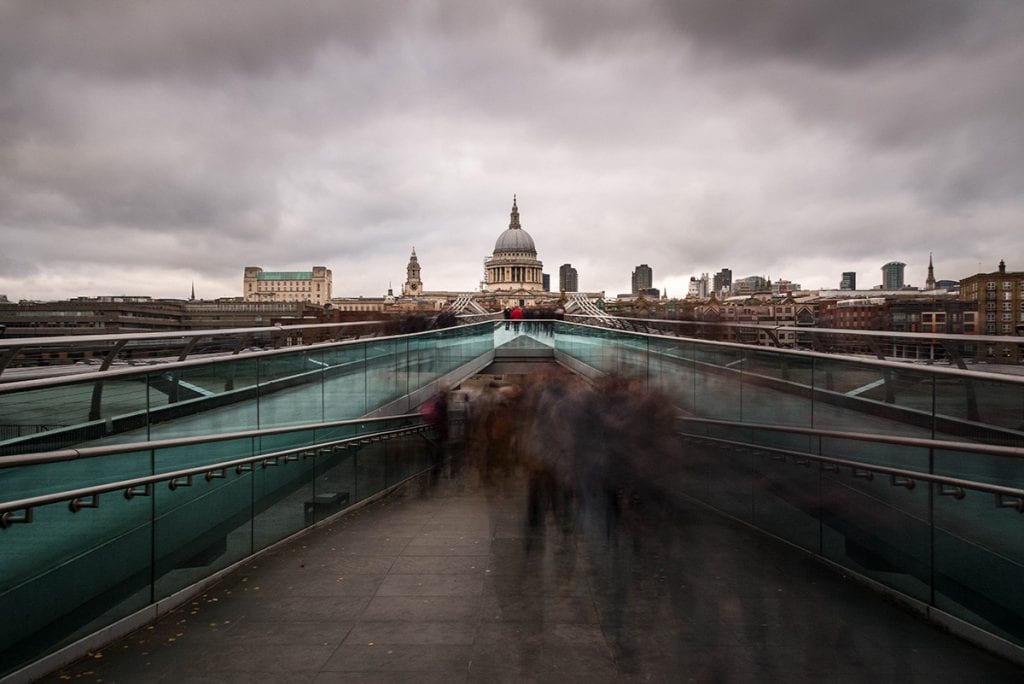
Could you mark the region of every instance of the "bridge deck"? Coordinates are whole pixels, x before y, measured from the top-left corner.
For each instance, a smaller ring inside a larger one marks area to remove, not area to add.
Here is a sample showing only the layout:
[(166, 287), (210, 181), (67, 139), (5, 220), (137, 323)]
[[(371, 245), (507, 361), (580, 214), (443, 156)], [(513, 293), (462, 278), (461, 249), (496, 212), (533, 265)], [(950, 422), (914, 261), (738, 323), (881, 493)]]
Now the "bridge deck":
[(532, 526), (527, 524), (525, 478), (515, 476), (498, 486), (486, 486), (471, 466), (405, 485), (401, 491), (248, 564), (209, 591), (150, 626), (50, 676), (46, 681), (320, 681), (674, 681), (1020, 681), (1024, 671), (949, 635), (782, 544), (685, 501), (669, 512), (649, 508), (622, 516), (623, 523), (609, 531), (594, 510), (581, 512), (571, 529), (548, 518)]

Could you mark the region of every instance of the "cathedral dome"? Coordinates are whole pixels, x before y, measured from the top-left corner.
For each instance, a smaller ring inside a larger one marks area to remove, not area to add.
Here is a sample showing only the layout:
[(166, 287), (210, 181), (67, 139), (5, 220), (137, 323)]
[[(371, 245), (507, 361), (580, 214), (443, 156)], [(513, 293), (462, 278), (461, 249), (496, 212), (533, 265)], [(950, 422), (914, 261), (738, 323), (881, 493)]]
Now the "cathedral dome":
[(535, 245), (531, 236), (524, 230), (520, 228), (513, 229), (511, 228), (506, 230), (500, 235), (495, 244), (494, 253), (496, 254), (510, 252), (529, 252), (536, 253)]
[(514, 198), (509, 227), (499, 236), (495, 244), (494, 255), (505, 253), (518, 253), (527, 252), (536, 255), (536, 248), (532, 237), (520, 226), (518, 209)]

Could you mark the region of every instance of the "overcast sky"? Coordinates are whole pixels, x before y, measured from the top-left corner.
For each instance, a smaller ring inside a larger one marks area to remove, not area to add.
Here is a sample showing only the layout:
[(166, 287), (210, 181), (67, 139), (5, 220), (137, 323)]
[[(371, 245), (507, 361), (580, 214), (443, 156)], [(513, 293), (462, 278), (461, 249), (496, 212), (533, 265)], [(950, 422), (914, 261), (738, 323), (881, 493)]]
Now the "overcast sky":
[(930, 251), (938, 278), (956, 279), (1006, 263), (1010, 270), (1024, 270), (1024, 4), (1015, 0), (764, 0), (361, 2), (0, 0), (0, 292), (13, 300), (120, 294), (187, 297), (193, 282), (200, 298), (241, 295), (243, 266), (279, 270), (333, 269), (335, 296), (378, 296), (403, 282), (410, 249), (416, 248), (426, 289), (476, 290), (497, 236), (508, 226), (512, 194), (518, 194), (522, 221), (556, 287), (560, 263), (578, 268), (580, 289), (627, 293), (635, 265), (650, 264), (656, 286), (683, 297), (690, 276), (730, 267), (736, 277), (763, 275), (816, 288), (837, 288), (842, 271), (856, 270), (861, 288), (880, 284), (882, 263), (903, 260), (908, 284), (923, 285)]

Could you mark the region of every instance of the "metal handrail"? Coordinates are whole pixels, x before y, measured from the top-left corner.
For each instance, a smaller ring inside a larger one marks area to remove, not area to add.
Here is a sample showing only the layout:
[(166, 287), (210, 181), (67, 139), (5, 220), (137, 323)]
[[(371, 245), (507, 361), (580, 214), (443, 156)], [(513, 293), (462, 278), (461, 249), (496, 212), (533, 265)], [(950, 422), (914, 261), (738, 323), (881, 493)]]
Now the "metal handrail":
[(387, 325), (388, 321), (376, 320), (348, 322), (261, 326), (257, 327), (167, 331), (132, 333), (122, 333), (99, 335), (72, 335), (0, 339), (0, 349), (18, 346), (57, 346), (72, 343), (83, 343), (162, 339), (183, 339), (199, 337), (232, 337), (245, 334), (283, 332), (298, 330), (380, 326)]
[(686, 416), (677, 416), (677, 421), (703, 424), (741, 429), (753, 429), (830, 438), (889, 444), (900, 446), (919, 447), (947, 451), (964, 451), (1013, 458), (1024, 458), (1024, 448), (976, 443), (885, 435), (870, 433), (851, 432), (768, 424), (739, 422)]
[[(69, 501), (72, 512), (77, 512), (81, 508), (96, 508), (99, 504), (99, 495), (122, 490), (126, 499), (152, 495), (153, 485), (168, 481), (171, 490), (192, 485), (192, 477), (203, 474), (208, 481), (222, 477), (232, 468), (238, 475), (252, 470), (244, 467), (259, 462), (264, 467), (278, 464), (282, 458), (285, 463), (299, 459), (287, 457), (297, 454), (306, 457), (316, 456), (323, 450), (363, 443), (370, 439), (377, 441), (405, 435), (426, 432), (434, 429), (425, 423), (421, 424), (355, 436), (299, 447), (158, 474), (48, 494), (0, 503), (0, 529), (5, 529), (14, 524), (32, 522), (32, 509), (40, 506)], [(87, 498), (91, 501), (85, 505), (79, 501)], [(20, 511), (24, 514), (18, 518), (13, 514)]]
[(0, 469), (5, 468), (115, 455), (119, 454), (186, 446), (192, 446), (238, 439), (263, 437), (311, 430), (324, 429), (379, 422), (418, 418), (422, 417), (417, 413), (411, 413), (381, 417), (350, 419), (224, 433), (109, 445), (55, 450), (7, 456), (0, 456)]
[(756, 452), (766, 452), (791, 457), (796, 465), (808, 465), (810, 461), (818, 462), (822, 469), (836, 471), (840, 468), (848, 468), (855, 477), (864, 478), (864, 473), (877, 473), (891, 476), (891, 485), (913, 490), (915, 480), (939, 485), (939, 495), (952, 496), (958, 500), (964, 498), (964, 490), (968, 489), (992, 494), (996, 496), (996, 507), (1014, 508), (1020, 513), (1024, 513), (1024, 489), (1020, 489), (959, 478), (931, 474), (821, 455), (746, 442), (690, 433), (679, 433), (685, 437), (712, 442), (750, 450)]
[[(687, 340), (706, 345), (729, 349), (743, 350), (784, 355), (796, 358), (811, 358), (832, 361), (843, 361), (905, 372), (909, 370), (922, 373), (930, 373), (959, 378), (967, 378), (1024, 385), (1024, 376), (1004, 373), (949, 368), (932, 365), (910, 365), (905, 362), (892, 361), (865, 357), (851, 357), (807, 350), (759, 346), (734, 342), (696, 338), (687, 338), (618, 329), (614, 329), (617, 333), (675, 342)], [(573, 325), (594, 330), (610, 330), (605, 326), (590, 325), (574, 322), (568, 322)], [(988, 342), (997, 338), (989, 336)], [(1011, 338), (1020, 342), (1024, 341), (1016, 338)]]
[[(887, 338), (927, 340), (939, 340), (961, 342), (973, 342), (993, 344), (1024, 344), (1024, 338), (1017, 336), (995, 335), (976, 335), (941, 333), (928, 333), (893, 331), (811, 327), (773, 324), (769, 322), (761, 323), (756, 322), (746, 323), (727, 321), (710, 321), (667, 319), (656, 319), (615, 316), (614, 320), (637, 322), (647, 324), (669, 324), (687, 326), (756, 329), (805, 333), (813, 335), (842, 335), (871, 338)], [(567, 317), (588, 318), (598, 318), (588, 314), (567, 314)]]
[[(230, 363), (239, 360), (239, 355), (226, 354), (206, 358), (167, 362), (156, 365), (135, 366), (103, 371), (102, 375), (97, 371), (71, 375), (58, 376), (0, 383), (0, 394), (30, 389), (36, 389), (55, 385), (100, 382), (107, 379), (115, 379), (123, 376), (158, 372), (169, 372), (180, 369), (213, 364)], [(367, 343), (368, 339), (351, 339), (347, 340), (318, 342), (297, 347), (261, 350), (244, 354), (247, 359), (295, 353), (299, 350), (308, 351), (329, 347), (350, 346)], [(436, 334), (448, 328), (439, 330), (435, 329), (411, 333), (387, 335), (372, 338), (374, 343), (378, 343), (403, 338), (412, 338)], [(232, 331), (239, 330), (274, 331), (275, 326), (251, 329), (231, 329)], [(484, 326), (489, 320), (477, 323), (470, 323), (460, 327)], [(344, 324), (317, 324), (329, 327), (336, 327)], [(308, 328), (313, 326), (294, 326), (301, 328)], [(67, 340), (77, 336), (70, 336), (62, 339)], [(180, 337), (180, 335), (171, 335), (165, 337)], [(106, 337), (115, 338), (119, 336), (112, 335)], [(377, 321), (371, 323), (382, 324)]]

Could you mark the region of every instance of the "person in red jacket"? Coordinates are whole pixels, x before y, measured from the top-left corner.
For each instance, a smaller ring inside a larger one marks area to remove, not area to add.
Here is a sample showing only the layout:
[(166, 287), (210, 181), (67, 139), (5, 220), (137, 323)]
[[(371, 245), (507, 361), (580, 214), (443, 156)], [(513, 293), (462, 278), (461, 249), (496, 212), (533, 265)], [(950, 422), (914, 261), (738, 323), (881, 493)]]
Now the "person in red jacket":
[(523, 320), (523, 311), (521, 307), (515, 306), (511, 312), (511, 317), (513, 321), (513, 328), (515, 332), (519, 332), (520, 325), (519, 321)]

